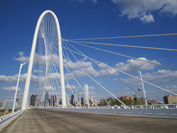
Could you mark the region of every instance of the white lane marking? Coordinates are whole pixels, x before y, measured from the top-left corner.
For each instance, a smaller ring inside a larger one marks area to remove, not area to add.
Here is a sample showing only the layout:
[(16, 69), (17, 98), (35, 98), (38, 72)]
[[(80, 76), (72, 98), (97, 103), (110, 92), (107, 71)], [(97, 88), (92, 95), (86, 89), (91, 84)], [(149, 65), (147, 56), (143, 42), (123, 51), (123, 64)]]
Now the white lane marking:
[(172, 115), (177, 115), (177, 114), (169, 114)]
[(146, 114), (153, 114), (151, 113), (143, 113)]
[(167, 113), (155, 113), (158, 115), (165, 115)]

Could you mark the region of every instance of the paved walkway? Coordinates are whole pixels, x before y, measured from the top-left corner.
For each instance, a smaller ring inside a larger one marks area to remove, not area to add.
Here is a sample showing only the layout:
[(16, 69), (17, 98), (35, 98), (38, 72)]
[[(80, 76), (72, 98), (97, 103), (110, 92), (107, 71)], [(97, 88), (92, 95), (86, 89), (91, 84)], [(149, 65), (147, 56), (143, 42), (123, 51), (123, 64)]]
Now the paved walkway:
[(144, 132), (150, 133), (154, 132), (155, 133), (173, 133), (177, 132), (177, 119), (175, 118), (153, 118), (132, 116), (114, 115), (95, 114), (89, 113), (73, 112), (63, 111), (41, 110), (27, 110), (20, 116), (9, 125), (0, 132), (5, 133), (110, 133), (114, 132), (119, 133), (146, 133)]

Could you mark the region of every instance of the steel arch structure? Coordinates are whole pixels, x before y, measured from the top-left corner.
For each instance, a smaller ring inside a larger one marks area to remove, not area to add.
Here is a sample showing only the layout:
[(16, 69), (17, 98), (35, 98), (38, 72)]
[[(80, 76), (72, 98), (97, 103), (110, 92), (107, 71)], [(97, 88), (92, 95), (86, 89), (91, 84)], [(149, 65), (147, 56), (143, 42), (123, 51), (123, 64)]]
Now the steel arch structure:
[(23, 98), (22, 106), (22, 110), (27, 108), (28, 97), (30, 84), (31, 76), (33, 65), (34, 58), (36, 47), (37, 39), (39, 31), (40, 26), (43, 19), (46, 14), (51, 14), (53, 17), (54, 18), (57, 30), (58, 38), (58, 44), (59, 58), (60, 74), (61, 80), (61, 84), (62, 100), (62, 107), (66, 107), (66, 97), (64, 76), (63, 61), (62, 50), (62, 46), (61, 35), (59, 22), (57, 17), (54, 12), (51, 11), (51, 10), (47, 10), (43, 12), (40, 16), (37, 22), (37, 25), (36, 26), (34, 35), (33, 40), (31, 51), (29, 63), (27, 75), (25, 87)]

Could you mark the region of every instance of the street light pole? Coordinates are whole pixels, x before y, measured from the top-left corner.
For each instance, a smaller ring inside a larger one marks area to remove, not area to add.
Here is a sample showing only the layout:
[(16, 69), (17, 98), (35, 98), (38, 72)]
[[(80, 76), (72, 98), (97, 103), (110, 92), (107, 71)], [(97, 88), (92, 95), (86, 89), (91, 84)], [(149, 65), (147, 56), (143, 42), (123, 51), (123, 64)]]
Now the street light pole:
[(14, 99), (12, 111), (13, 114), (14, 112), (15, 106), (17, 94), (19, 82), (21, 73), (22, 66), (26, 64), (27, 63), (21, 63), (20, 65), (18, 77), (17, 82), (15, 94)]
[(140, 75), (141, 82), (144, 95), (145, 101), (146, 106), (147, 104), (146, 93), (145, 92), (144, 83), (142, 77), (141, 71), (137, 71)]

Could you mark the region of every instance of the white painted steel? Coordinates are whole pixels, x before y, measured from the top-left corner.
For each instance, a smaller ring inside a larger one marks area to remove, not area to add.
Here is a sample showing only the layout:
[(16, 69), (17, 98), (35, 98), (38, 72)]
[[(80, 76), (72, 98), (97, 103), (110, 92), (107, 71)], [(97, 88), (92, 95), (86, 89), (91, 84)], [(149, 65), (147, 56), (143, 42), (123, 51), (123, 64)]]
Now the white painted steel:
[(21, 63), (20, 65), (18, 77), (17, 82), (15, 94), (14, 99), (12, 111), (13, 114), (14, 112), (16, 100), (18, 89), (19, 82), (21, 73), (22, 66), (26, 64), (27, 63)]
[[(92, 107), (80, 107), (74, 108), (70, 107), (64, 108), (38, 108), (41, 109), (58, 110), (73, 111), (82, 112), (86, 112), (103, 113), (116, 114), (133, 115), (137, 115), (158, 116), (173, 117), (177, 117), (177, 107), (176, 109), (177, 104), (167, 105), (163, 104), (165, 105), (147, 105), (149, 106), (143, 105), (135, 105), (135, 108), (131, 108), (131, 106), (127, 106), (121, 107), (122, 106), (113, 107), (99, 106), (98, 108)], [(165, 106), (169, 108), (164, 108)]]
[(16, 118), (25, 111), (27, 110), (20, 110), (18, 111), (14, 113), (13, 113), (3, 116), (0, 117), (0, 133), (1, 131), (4, 127), (5, 127), (11, 122), (14, 120), (16, 119), (14, 118)]
[(50, 10), (47, 10), (43, 12), (39, 18), (37, 23), (34, 35), (32, 46), (30, 57), (27, 76), (25, 87), (24, 93), (23, 97), (22, 110), (27, 108), (28, 96), (30, 84), (32, 70), (34, 58), (35, 52), (36, 47), (37, 39), (38, 34), (41, 22), (45, 15), (49, 13), (53, 16), (56, 24), (58, 37), (59, 56), (60, 70), (61, 81), (62, 97), (62, 107), (66, 107), (66, 102), (65, 87), (64, 76), (63, 63), (62, 50), (61, 35), (59, 23), (57, 16)]
[(141, 71), (137, 71), (140, 75), (140, 76), (142, 87), (145, 100), (145, 104), (148, 105), (147, 102), (146, 93), (145, 92), (144, 83), (142, 77)]

